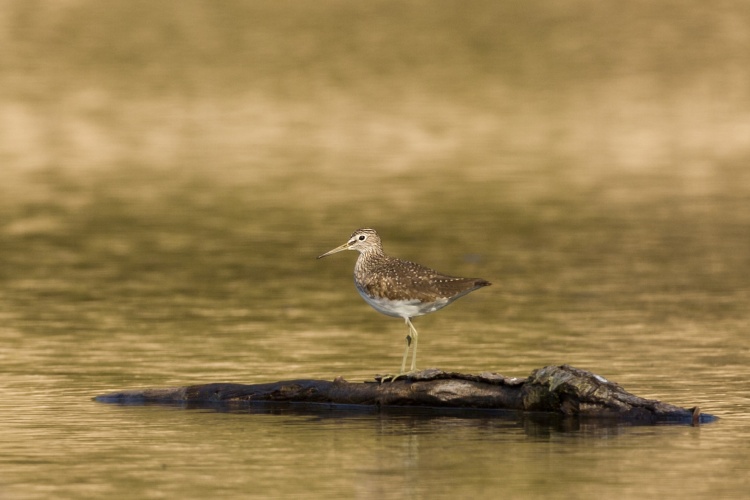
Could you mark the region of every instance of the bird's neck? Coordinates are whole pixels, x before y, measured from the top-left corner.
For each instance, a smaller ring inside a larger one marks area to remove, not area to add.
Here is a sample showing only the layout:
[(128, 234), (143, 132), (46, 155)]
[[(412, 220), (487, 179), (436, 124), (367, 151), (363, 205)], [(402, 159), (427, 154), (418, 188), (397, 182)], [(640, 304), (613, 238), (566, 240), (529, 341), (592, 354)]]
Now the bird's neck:
[(355, 274), (360, 274), (378, 264), (387, 260), (389, 258), (380, 250), (374, 249), (359, 253), (355, 266)]

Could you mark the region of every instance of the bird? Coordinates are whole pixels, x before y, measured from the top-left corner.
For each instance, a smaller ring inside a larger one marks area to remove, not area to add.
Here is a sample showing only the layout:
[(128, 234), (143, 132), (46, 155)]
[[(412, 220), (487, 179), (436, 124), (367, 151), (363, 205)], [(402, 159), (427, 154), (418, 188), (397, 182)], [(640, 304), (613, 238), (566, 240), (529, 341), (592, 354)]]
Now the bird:
[[(470, 278), (449, 276), (419, 264), (389, 256), (384, 252), (381, 239), (374, 228), (360, 228), (353, 232), (347, 242), (316, 257), (319, 259), (346, 250), (358, 251), (359, 255), (354, 268), (354, 282), (357, 290), (363, 299), (378, 312), (389, 316), (403, 318), (409, 330), (406, 339), (406, 348), (403, 355), (400, 374), (393, 376), (391, 380), (417, 371), (416, 365), (418, 333), (411, 320), (416, 317), (437, 311), (463, 296), (480, 288), (492, 285), (489, 281), (479, 278)], [(410, 347), (412, 351), (411, 366), (408, 373), (405, 369)]]

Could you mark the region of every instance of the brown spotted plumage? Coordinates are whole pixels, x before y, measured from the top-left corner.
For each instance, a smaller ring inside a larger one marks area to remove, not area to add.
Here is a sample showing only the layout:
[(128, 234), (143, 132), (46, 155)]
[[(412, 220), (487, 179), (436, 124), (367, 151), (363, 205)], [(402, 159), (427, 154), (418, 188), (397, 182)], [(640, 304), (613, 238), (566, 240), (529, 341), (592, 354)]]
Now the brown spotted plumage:
[(383, 251), (380, 237), (374, 229), (364, 228), (354, 232), (348, 242), (317, 257), (321, 258), (345, 250), (355, 250), (360, 252), (354, 271), (354, 279), (356, 287), (363, 299), (379, 312), (390, 316), (403, 318), (409, 327), (406, 348), (402, 362), (401, 373), (405, 372), (406, 360), (413, 341), (411, 371), (416, 370), (416, 357), (418, 333), (411, 322), (411, 318), (433, 312), (444, 307), (459, 298), (479, 288), (490, 285), (488, 281), (478, 278), (464, 278), (445, 275), (422, 265), (388, 256)]

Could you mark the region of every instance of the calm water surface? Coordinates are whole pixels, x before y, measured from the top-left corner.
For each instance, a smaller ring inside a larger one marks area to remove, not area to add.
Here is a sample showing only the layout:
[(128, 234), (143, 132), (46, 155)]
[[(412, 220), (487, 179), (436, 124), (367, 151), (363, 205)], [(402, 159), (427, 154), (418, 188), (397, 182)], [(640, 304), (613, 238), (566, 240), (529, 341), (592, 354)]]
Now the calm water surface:
[[(60, 2), (55, 8), (10, 1), (0, 19), (5, 25), (0, 124), (0, 499), (83, 498), (738, 498), (750, 488), (750, 348), (750, 189), (748, 113), (747, 7), (742, 2), (674, 11), (659, 5), (534, 10), (520, 2), (479, 2), (438, 8), (382, 2), (362, 5), (330, 0), (291, 11), (277, 2), (168, 4), (158, 11), (133, 2)], [(567, 363), (596, 372), (635, 393), (722, 417), (712, 425), (643, 427), (518, 416), (281, 409), (226, 412), (155, 406), (129, 407), (94, 403), (97, 394), (125, 389), (216, 382), (256, 383), (296, 378), (363, 380), (399, 368), (406, 329), (401, 321), (377, 314), (358, 297), (352, 282), (353, 252), (314, 260), (363, 225), (378, 228), (388, 252), (453, 274), (484, 277), (494, 283), (435, 314), (419, 318), (421, 367), (522, 376), (543, 365)]]
[[(301, 377), (364, 379), (399, 366), (404, 330), (402, 322), (376, 314), (357, 295), (351, 282), (354, 253), (319, 262), (314, 256), (348, 238), (351, 223), (301, 225), (299, 212), (278, 210), (260, 222), (245, 217), (257, 202), (243, 201), (244, 187), (186, 183), (174, 197), (149, 204), (127, 198), (140, 187), (164, 181), (157, 176), (111, 180), (102, 174), (102, 187), (65, 194), (56, 179), (45, 187), (64, 201), (24, 202), (10, 211), (3, 250), (2, 364), (3, 370), (2, 483), (7, 498), (90, 497), (265, 496), (425, 498), (503, 494), (511, 496), (592, 497), (616, 492), (623, 495), (733, 495), (747, 485), (750, 435), (746, 381), (750, 373), (745, 336), (748, 327), (746, 233), (739, 230), (744, 214), (710, 220), (720, 245), (684, 230), (692, 197), (685, 198), (655, 221), (650, 207), (628, 206), (628, 210), (591, 216), (591, 208), (563, 200), (540, 221), (504, 218), (489, 230), (481, 224), (452, 233), (442, 228), (443, 219), (409, 233), (385, 222), (382, 231), (389, 251), (463, 274), (481, 274), (496, 284), (470, 296), (435, 315), (420, 318), (420, 365), (472, 372), (491, 370), (520, 377), (547, 363), (572, 363), (616, 380), (634, 393), (685, 406), (697, 405), (723, 419), (705, 427), (637, 427), (475, 415), (427, 415), (266, 410), (232, 413), (164, 407), (126, 407), (93, 403), (92, 396), (113, 390), (223, 381), (259, 382)], [(503, 202), (480, 203), (471, 212), (481, 218), (503, 209)], [(660, 263), (664, 242), (679, 238), (675, 259)], [(723, 196), (705, 202), (699, 217), (722, 212)], [(745, 266), (691, 273), (714, 260)], [(67, 196), (81, 198), (76, 209), (65, 208)]]

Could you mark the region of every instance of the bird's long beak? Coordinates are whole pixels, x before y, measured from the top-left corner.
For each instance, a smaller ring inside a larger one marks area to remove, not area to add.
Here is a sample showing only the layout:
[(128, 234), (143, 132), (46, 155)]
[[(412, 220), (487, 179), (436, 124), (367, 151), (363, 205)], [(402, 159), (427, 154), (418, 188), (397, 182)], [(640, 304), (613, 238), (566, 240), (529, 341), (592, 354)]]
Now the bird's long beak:
[(349, 243), (347, 242), (317, 257), (317, 259), (319, 259), (335, 253), (349, 249)]

